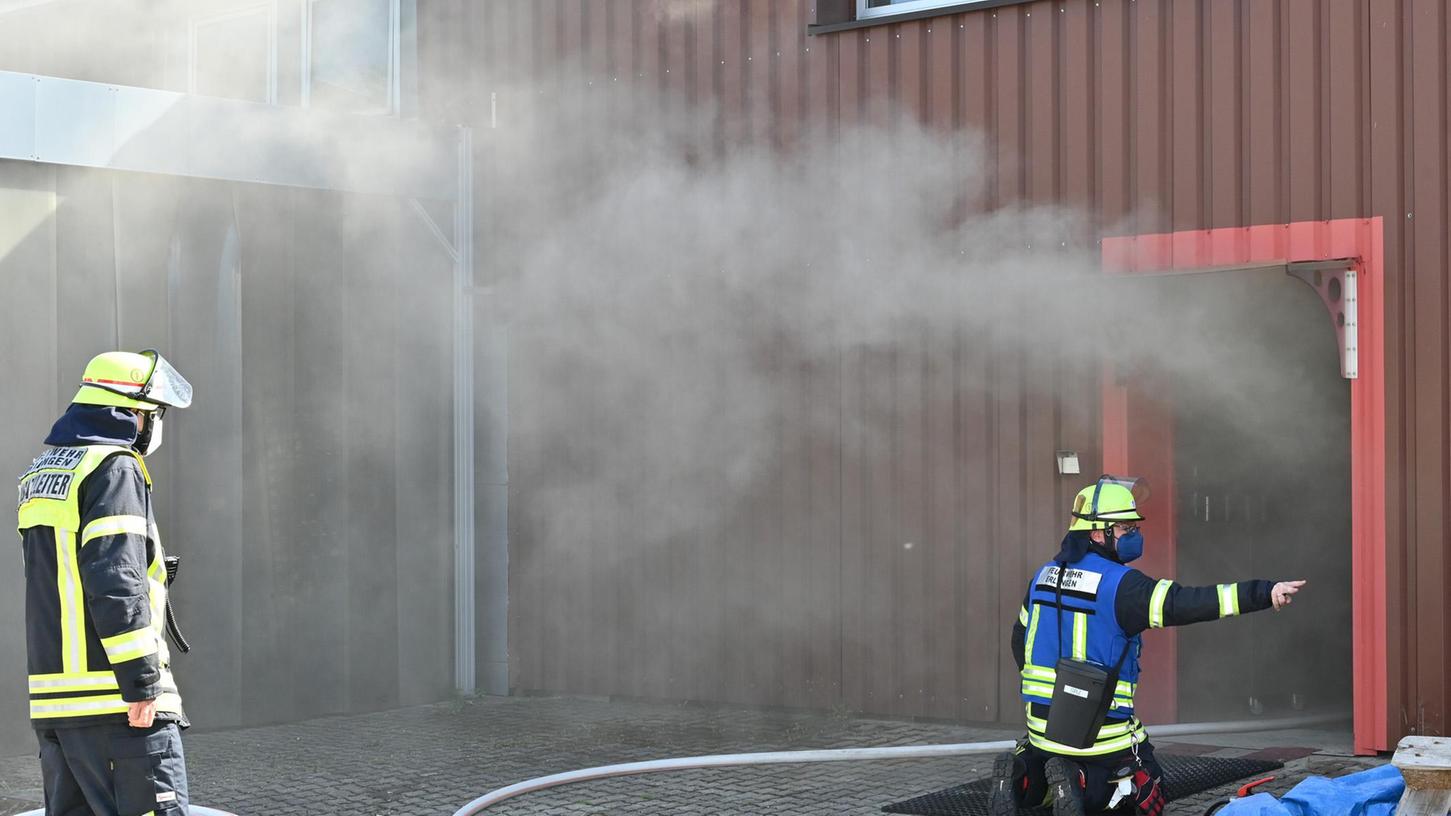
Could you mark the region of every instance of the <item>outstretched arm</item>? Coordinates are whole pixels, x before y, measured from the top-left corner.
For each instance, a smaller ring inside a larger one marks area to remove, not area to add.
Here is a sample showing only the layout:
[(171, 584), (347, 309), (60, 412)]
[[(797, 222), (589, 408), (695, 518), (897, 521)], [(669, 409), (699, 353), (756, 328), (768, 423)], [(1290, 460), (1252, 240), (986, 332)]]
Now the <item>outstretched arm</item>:
[(1121, 626), (1131, 636), (1146, 629), (1184, 625), (1273, 608), (1277, 610), (1291, 603), (1292, 596), (1305, 584), (1304, 580), (1280, 582), (1256, 580), (1206, 586), (1184, 586), (1168, 580), (1156, 580), (1132, 569), (1122, 580), (1115, 601), (1116, 615)]

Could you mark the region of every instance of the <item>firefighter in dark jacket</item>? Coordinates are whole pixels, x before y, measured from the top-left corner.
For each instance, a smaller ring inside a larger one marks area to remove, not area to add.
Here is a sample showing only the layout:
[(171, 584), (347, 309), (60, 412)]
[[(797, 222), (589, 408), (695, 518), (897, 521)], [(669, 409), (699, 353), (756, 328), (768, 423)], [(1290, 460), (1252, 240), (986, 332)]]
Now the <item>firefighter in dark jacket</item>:
[[(1140, 634), (1147, 629), (1183, 625), (1288, 605), (1305, 581), (1272, 582), (1263, 579), (1194, 588), (1151, 578), (1126, 565), (1144, 552), (1134, 480), (1105, 476), (1076, 495), (1072, 523), (1057, 555), (1035, 572), (1011, 635), (1012, 651), (1021, 674), (1021, 695), (1025, 703), (1028, 734), (1015, 751), (1001, 756), (994, 765), (993, 816), (1013, 816), (1018, 805), (1033, 806), (1052, 803), (1056, 816), (1081, 816), (1085, 812), (1133, 806), (1145, 816), (1159, 816), (1165, 802), (1161, 771), (1143, 725), (1134, 715), (1134, 699), (1139, 677)], [(1065, 712), (1088, 692), (1056, 677), (1060, 658), (1109, 670), (1098, 710), (1108, 713), (1090, 719), (1083, 743), (1071, 746), (1048, 738), (1058, 730), (1049, 726), (1056, 688)]]
[(30, 717), (40, 745), (47, 816), (140, 816), (151, 813), (186, 816), (188, 796), (180, 729), (189, 726), (171, 673), (169, 651), (163, 635), (167, 604), (167, 574), (151, 504), (151, 481), (143, 458), (160, 446), (165, 409), (189, 406), (192, 386), (155, 351), (103, 353), (90, 361), (73, 402), (51, 429), (44, 451), (20, 478), (18, 518), (24, 559)]

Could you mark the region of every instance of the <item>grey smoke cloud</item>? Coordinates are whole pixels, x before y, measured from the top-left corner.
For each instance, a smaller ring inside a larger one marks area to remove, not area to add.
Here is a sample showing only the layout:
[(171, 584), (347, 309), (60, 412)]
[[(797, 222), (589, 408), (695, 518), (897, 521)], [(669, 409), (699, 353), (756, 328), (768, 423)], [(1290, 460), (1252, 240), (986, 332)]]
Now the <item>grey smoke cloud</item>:
[[(905, 121), (892, 128), (811, 129), (794, 145), (716, 143), (717, 110), (659, 98), (655, 89), (593, 90), (568, 75), (547, 85), (499, 91), (502, 124), (492, 146), (500, 170), (493, 214), (506, 238), (489, 248), (496, 287), (512, 314), (515, 390), (516, 567), (547, 571), (555, 559), (588, 558), (594, 585), (605, 588), (653, 559), (668, 558), (704, 534), (731, 559), (756, 556), (739, 516), (772, 507), (771, 487), (782, 463), (806, 455), (796, 446), (860, 444), (866, 461), (890, 461), (901, 415), (842, 408), (852, 400), (892, 407), (901, 386), (889, 377), (855, 382), (835, 400), (792, 402), (787, 392), (807, 373), (879, 354), (910, 361), (924, 349), (984, 354), (1025, 373), (1022, 384), (957, 382), (962, 400), (1017, 387), (1026, 398), (1098, 401), (1099, 365), (1115, 360), (1121, 376), (1170, 401), (1184, 423), (1221, 422), (1223, 446), (1250, 485), (1274, 485), (1267, 501), (1304, 508), (1334, 504), (1334, 484), (1316, 494), (1312, 479), (1343, 452), (1346, 384), (1338, 379), (1332, 334), (1315, 296), (1298, 281), (1237, 276), (1147, 282), (1106, 280), (1099, 266), (1097, 236), (1122, 231), (1066, 206), (985, 205), (994, 168), (976, 132), (938, 133)], [(687, 583), (630, 603), (617, 627), (670, 632), (669, 619), (689, 615), (706, 584), (727, 582), (729, 616), (702, 637), (650, 652), (643, 673), (661, 679), (719, 649), (737, 625), (791, 640), (799, 621), (777, 613), (762, 584), (767, 567), (747, 565), (672, 576)], [(1202, 583), (1300, 573), (1309, 551), (1276, 544), (1336, 534), (1339, 515), (1331, 511), (1316, 521), (1280, 516), (1257, 532), (1253, 547), (1185, 554), (1183, 579)], [(1202, 653), (1252, 652), (1254, 641), (1284, 646), (1305, 640), (1303, 628), (1268, 619), (1209, 633)], [(554, 617), (544, 630), (563, 638), (578, 623), (579, 606), (534, 598), (529, 613)], [(1325, 591), (1305, 604), (1311, 618), (1347, 607), (1336, 590), (1345, 573), (1333, 566), (1317, 575)], [(624, 518), (621, 530), (599, 530), (612, 508)], [(1244, 700), (1224, 682), (1204, 694)], [(1049, 556), (1057, 537), (1023, 545)], [(1244, 711), (1221, 703), (1209, 715), (1242, 716)], [(902, 547), (902, 542), (872, 541), (870, 547)], [(969, 624), (1007, 627), (1009, 620)]]
[[(531, 600), (528, 611), (552, 617), (545, 630), (567, 633), (582, 615), (598, 615), (619, 576), (703, 536), (725, 552), (722, 561), (747, 559), (751, 548), (721, 532), (768, 500), (774, 472), (802, 446), (852, 439), (869, 461), (892, 455), (891, 413), (841, 410), (846, 395), (802, 402), (789, 395), (802, 378), (861, 359), (940, 349), (997, 358), (1026, 372), (1020, 393), (1097, 400), (1097, 370), (1104, 354), (1127, 358), (1127, 377), (1159, 377), (1202, 414), (1235, 417), (1239, 444), (1272, 452), (1278, 478), (1297, 479), (1336, 437), (1336, 418), (1307, 411), (1299, 424), (1262, 416), (1265, 405), (1308, 405), (1338, 397), (1332, 383), (1285, 366), (1267, 347), (1290, 349), (1298, 335), (1258, 329), (1293, 324), (1253, 305), (1255, 294), (1233, 287), (1190, 297), (1159, 287), (1105, 283), (1099, 274), (1097, 236), (1121, 231), (1070, 207), (995, 203), (990, 196), (996, 168), (980, 133), (936, 133), (905, 119), (892, 128), (835, 128), (812, 122), (792, 145), (723, 143), (715, 130), (721, 110), (622, 82), (601, 90), (567, 69), (534, 83), (496, 85), (499, 128), (488, 129), (489, 103), (463, 88), (429, 88), (436, 98), (476, 101), (455, 111), (474, 124), (480, 153), (478, 272), (509, 328), (515, 569), (547, 570), (559, 559), (589, 558), (592, 597)], [(767, 568), (716, 561), (707, 570), (673, 576), (683, 584), (628, 609), (610, 628), (667, 631), (659, 622), (684, 615), (707, 584), (732, 576), (724, 621), (649, 659), (645, 672), (664, 677), (719, 647), (730, 625), (765, 631), (798, 625), (772, 608), (748, 579)], [(101, 79), (85, 52), (99, 42), (137, 42), (157, 11), (132, 1), (91, 27), (65, 34), (43, 55), (11, 45), (17, 68)], [(401, 251), (391, 281), (375, 268), (367, 286), (351, 289), (363, 315), (384, 314), (400, 296), (419, 300), (396, 332), (419, 359), (448, 360), (439, 332), (416, 327), (431, 306), (433, 330), (450, 319), (445, 305), (409, 289), (409, 256)], [(371, 240), (414, 217), (405, 208), (349, 202), (335, 237), (363, 264)], [(353, 178), (420, 160), (405, 144), (385, 149), (338, 140), (313, 154)], [(895, 381), (852, 381), (852, 401), (890, 405), (900, 387)], [(658, 4), (669, 21), (701, 15), (712, 2)], [(991, 397), (994, 381), (956, 383), (962, 398)], [(340, 207), (330, 195), (308, 195), (301, 206)], [(595, 659), (608, 659), (607, 644), (587, 644)], [(125, 80), (147, 85), (146, 71), (132, 68)], [(176, 76), (160, 58), (150, 76)], [(1046, 557), (1053, 540), (1027, 543)], [(1202, 581), (1250, 577), (1215, 573)]]
[[(654, 107), (646, 90), (587, 91), (583, 82), (561, 82), (539, 102), (532, 88), (499, 93), (503, 127), (490, 134), (499, 177), (490, 195), (502, 237), (485, 249), (513, 321), (513, 346), (524, 362), (514, 370), (530, 383), (511, 421), (517, 434), (557, 433), (586, 416), (603, 426), (572, 442), (607, 458), (617, 455), (627, 427), (650, 428), (634, 454), (658, 467), (722, 473), (731, 490), (721, 496), (715, 484), (682, 516), (695, 526), (749, 497), (749, 486), (783, 453), (775, 430), (783, 380), (799, 367), (835, 361), (842, 353), (890, 353), (904, 336), (933, 337), (950, 344), (964, 332), (1000, 348), (1031, 347), (1070, 365), (1086, 365), (1097, 351), (1089, 344), (1063, 345), (1071, 321), (1065, 296), (1098, 266), (1084, 216), (1059, 207), (1015, 207), (967, 216), (967, 207), (983, 196), (987, 165), (976, 134), (938, 134), (910, 126), (889, 130), (810, 131), (797, 145), (732, 145), (717, 153), (709, 134), (716, 111), (679, 104)], [(813, 431), (834, 434), (840, 406), (813, 405)], [(590, 379), (590, 406), (560, 397), (581, 377)], [(548, 523), (565, 524), (575, 503), (554, 495)], [(511, 104), (530, 101), (531, 113), (514, 120)], [(869, 381), (865, 387), (886, 396), (895, 384)], [(887, 428), (874, 428), (865, 437), (885, 444)], [(525, 471), (535, 462), (515, 458)]]

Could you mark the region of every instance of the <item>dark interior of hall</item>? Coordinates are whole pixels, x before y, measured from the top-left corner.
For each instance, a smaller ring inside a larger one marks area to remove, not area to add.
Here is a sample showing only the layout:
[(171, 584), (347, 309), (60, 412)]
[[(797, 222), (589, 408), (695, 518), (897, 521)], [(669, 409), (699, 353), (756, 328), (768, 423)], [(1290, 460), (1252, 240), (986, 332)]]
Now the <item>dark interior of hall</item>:
[(1264, 612), (1178, 630), (1178, 719), (1189, 723), (1351, 708), (1351, 621), (1350, 382), (1341, 375), (1337, 334), (1315, 290), (1278, 267), (1159, 277), (1134, 283), (1146, 301), (1128, 303), (1129, 324), (1140, 328), (1136, 371), (1144, 397), (1161, 400), (1170, 425), (1177, 581), (1201, 586), (1252, 578), (1309, 580), (1291, 609), (1279, 614)]

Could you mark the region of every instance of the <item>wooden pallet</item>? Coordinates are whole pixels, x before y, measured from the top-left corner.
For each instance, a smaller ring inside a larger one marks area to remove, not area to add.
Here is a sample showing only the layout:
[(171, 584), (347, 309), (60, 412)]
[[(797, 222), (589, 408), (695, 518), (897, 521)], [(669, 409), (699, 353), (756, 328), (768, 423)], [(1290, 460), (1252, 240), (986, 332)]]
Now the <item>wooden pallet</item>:
[(1444, 816), (1451, 807), (1451, 738), (1412, 736), (1401, 740), (1391, 762), (1401, 771), (1407, 786), (1397, 808), (1397, 816)]

